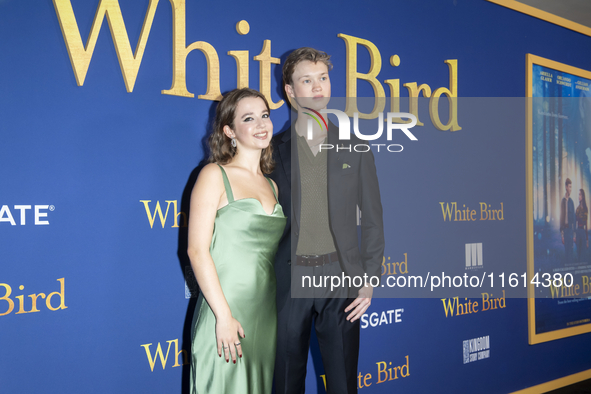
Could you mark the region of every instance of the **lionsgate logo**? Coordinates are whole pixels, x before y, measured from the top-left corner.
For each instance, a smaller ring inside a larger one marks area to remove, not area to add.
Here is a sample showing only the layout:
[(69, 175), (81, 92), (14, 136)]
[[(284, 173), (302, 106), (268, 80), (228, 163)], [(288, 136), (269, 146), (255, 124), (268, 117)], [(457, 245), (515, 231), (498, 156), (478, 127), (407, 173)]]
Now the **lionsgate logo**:
[(400, 323), (402, 322), (402, 314), (404, 311), (403, 307), (398, 309), (395, 309), (383, 311), (381, 313), (375, 312), (368, 314), (363, 314), (361, 318), (361, 329), (365, 329), (369, 327), (374, 327), (381, 326), (382, 324), (386, 325)]
[[(314, 113), (303, 112), (310, 117), (307, 123), (307, 137), (309, 140), (313, 139), (313, 128), (314, 120), (321, 128), (329, 128), (322, 114), (335, 114), (338, 120), (339, 136), (339, 144), (335, 145), (331, 144), (320, 144), (319, 151), (335, 149), (337, 151), (344, 151), (367, 152), (373, 148), (378, 152), (388, 152), (395, 153), (404, 151), (402, 144), (386, 144), (380, 143), (348, 145), (342, 141), (350, 141), (351, 137), (351, 121), (345, 112), (334, 109), (324, 109), (317, 111), (306, 107), (304, 108)], [(393, 136), (393, 131), (400, 130), (412, 141), (419, 140), (408, 130), (417, 124), (417, 119), (415, 115), (409, 113), (393, 112), (388, 112), (386, 116), (386, 133), (387, 141), (391, 141)], [(364, 141), (375, 141), (381, 138), (384, 131), (384, 113), (380, 112), (378, 118), (378, 130), (373, 134), (362, 134), (359, 129), (359, 113), (354, 111), (353, 122), (353, 131), (356, 137)], [(394, 120), (410, 119), (409, 123), (395, 123)]]
[(465, 245), (465, 269), (468, 270), (480, 269), (483, 268), (482, 247), (482, 243), (469, 243)]
[(465, 364), (485, 359), (490, 357), (490, 340), (489, 335), (463, 341), (463, 363)]
[(34, 224), (35, 226), (42, 225), (49, 225), (48, 215), (48, 211), (52, 212), (56, 209), (54, 205), (14, 205), (12, 209), (7, 205), (2, 205), (0, 208), (0, 223), (5, 222), (10, 223), (11, 226), (16, 226), (18, 224), (22, 226), (29, 224)]

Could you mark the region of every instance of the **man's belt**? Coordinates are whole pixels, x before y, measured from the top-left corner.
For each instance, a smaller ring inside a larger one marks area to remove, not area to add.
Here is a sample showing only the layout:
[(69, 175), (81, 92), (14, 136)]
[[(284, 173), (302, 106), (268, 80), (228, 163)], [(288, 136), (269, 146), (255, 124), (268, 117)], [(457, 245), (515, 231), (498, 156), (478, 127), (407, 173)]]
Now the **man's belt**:
[(322, 255), (310, 255), (296, 256), (296, 265), (303, 266), (312, 267), (316, 267), (325, 265), (334, 262), (338, 262), (338, 254), (336, 251), (334, 252)]

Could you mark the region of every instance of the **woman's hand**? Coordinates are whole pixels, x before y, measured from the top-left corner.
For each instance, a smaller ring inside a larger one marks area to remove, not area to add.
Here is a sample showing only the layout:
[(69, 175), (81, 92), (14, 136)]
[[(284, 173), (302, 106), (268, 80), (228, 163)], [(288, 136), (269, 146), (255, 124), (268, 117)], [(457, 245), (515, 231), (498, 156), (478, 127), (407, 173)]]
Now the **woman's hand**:
[(218, 319), (216, 319), (216, 333), (218, 354), (221, 358), (223, 348), (226, 361), (229, 362), (230, 354), (234, 364), (236, 363), (236, 355), (242, 358), (242, 348), (240, 342), (240, 338), (245, 338), (244, 331), (240, 323), (230, 315), (231, 316)]

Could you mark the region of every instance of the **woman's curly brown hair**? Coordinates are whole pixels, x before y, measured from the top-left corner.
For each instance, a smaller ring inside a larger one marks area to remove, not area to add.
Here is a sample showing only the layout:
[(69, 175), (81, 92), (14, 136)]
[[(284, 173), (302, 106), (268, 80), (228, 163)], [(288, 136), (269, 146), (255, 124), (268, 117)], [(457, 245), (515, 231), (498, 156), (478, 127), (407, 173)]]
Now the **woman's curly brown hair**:
[[(231, 139), (225, 135), (223, 129), (226, 125), (234, 130), (234, 120), (236, 115), (236, 111), (239, 101), (248, 97), (261, 98), (265, 104), (270, 114), (270, 108), (266, 99), (260, 92), (249, 88), (242, 88), (233, 90), (226, 94), (217, 106), (215, 119), (213, 125), (213, 130), (208, 141), (210, 150), (209, 163), (215, 163), (226, 164), (230, 162), (236, 153), (236, 148), (231, 146)], [(272, 155), (272, 146), (270, 143), (267, 148), (263, 149), (261, 154), (260, 165), (261, 169), (264, 174), (269, 174), (273, 171), (275, 164)]]

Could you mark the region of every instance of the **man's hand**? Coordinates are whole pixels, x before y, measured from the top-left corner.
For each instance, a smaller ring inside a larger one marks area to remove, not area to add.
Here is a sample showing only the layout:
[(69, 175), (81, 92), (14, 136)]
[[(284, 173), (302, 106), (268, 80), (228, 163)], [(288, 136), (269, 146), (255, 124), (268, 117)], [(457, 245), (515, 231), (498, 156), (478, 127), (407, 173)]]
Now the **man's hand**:
[(361, 317), (369, 307), (371, 303), (371, 299), (373, 294), (373, 287), (367, 284), (359, 290), (358, 296), (344, 311), (347, 312), (352, 311), (346, 318), (348, 321), (353, 322), (361, 318)]

